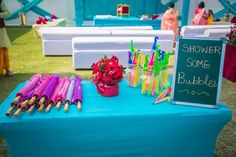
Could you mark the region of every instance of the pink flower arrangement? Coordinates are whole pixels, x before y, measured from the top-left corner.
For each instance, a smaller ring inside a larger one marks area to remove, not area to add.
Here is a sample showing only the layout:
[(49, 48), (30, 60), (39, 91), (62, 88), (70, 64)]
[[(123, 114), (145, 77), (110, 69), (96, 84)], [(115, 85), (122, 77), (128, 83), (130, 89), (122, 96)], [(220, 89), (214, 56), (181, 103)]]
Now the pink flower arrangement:
[(231, 29), (230, 33), (229, 33), (226, 35), (227, 39), (229, 45), (234, 46), (236, 46), (236, 23), (233, 28), (232, 26)]
[[(38, 17), (38, 19), (34, 22), (37, 24), (47, 24), (48, 20), (47, 18), (42, 17)], [(58, 19), (57, 18), (54, 14), (51, 14), (49, 18), (48, 16), (50, 22), (51, 21), (54, 19)], [(47, 16), (46, 15), (46, 17), (47, 17)]]

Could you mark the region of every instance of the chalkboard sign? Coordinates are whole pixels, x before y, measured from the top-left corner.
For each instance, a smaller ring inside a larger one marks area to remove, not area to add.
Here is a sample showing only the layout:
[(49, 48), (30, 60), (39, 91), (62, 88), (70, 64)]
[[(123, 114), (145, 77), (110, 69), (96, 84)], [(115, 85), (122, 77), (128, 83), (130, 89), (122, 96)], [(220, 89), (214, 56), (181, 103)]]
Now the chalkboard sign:
[(222, 73), (224, 57), (225, 49), (225, 38), (198, 38), (178, 37), (177, 41), (174, 72), (173, 81), (171, 100), (172, 104), (178, 104), (204, 107), (217, 108), (220, 100), (221, 91)]

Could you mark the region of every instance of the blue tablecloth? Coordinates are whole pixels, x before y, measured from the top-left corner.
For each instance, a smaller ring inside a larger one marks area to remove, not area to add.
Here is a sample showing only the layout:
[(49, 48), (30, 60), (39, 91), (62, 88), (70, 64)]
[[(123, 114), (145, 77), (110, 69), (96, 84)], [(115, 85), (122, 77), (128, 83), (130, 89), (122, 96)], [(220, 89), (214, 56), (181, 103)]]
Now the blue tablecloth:
[(135, 17), (124, 17), (108, 18), (96, 18), (96, 15), (93, 20), (95, 26), (153, 26), (153, 29), (157, 30), (160, 29), (161, 21), (162, 20), (140, 20), (139, 18)]
[(50, 157), (54, 156), (61, 157), (144, 157), (213, 157), (215, 143), (218, 135), (223, 126), (232, 119), (232, 111), (226, 106), (221, 104), (219, 109), (211, 109), (172, 105), (167, 102), (162, 103), (158, 105), (152, 105), (155, 98), (141, 95), (140, 90), (128, 87), (124, 81), (120, 83), (120, 92), (119, 96), (110, 98), (101, 96), (97, 93), (94, 85), (89, 81), (82, 81), (83, 93), (83, 107), (82, 112), (78, 112), (75, 105), (71, 105), (68, 113), (63, 113), (63, 107), (58, 111), (54, 108), (48, 113), (41, 113), (35, 112), (30, 115), (23, 112), (19, 118), (6, 117), (5, 114), (14, 98), (17, 91), (24, 86), (25, 82), (19, 85), (0, 106), (0, 135), (6, 139), (12, 157)]

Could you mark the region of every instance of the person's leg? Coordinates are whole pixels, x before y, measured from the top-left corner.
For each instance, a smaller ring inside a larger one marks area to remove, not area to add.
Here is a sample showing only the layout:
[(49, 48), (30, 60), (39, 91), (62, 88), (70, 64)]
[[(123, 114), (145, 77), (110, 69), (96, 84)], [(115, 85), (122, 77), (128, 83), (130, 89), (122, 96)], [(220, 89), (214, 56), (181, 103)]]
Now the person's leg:
[(13, 74), (13, 73), (10, 69), (9, 56), (9, 52), (8, 48), (4, 48), (4, 52), (3, 55), (4, 53), (3, 57), (4, 63), (4, 67), (2, 67), (6, 70), (6, 74), (9, 76), (12, 76)]
[(3, 75), (3, 71), (4, 73), (3, 69), (4, 71), (3, 64), (4, 66), (3, 62), (4, 62), (3, 58), (3, 54), (4, 48), (0, 48), (0, 76)]

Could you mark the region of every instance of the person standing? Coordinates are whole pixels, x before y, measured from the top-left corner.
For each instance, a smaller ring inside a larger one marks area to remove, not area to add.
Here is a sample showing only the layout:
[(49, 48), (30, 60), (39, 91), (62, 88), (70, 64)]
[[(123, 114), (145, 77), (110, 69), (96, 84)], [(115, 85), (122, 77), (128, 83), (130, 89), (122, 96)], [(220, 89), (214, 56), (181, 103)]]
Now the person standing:
[(168, 9), (164, 14), (162, 17), (161, 24), (161, 30), (172, 30), (174, 33), (174, 40), (176, 40), (176, 35), (178, 35), (178, 12), (175, 8), (174, 10), (175, 4), (172, 2), (169, 3), (169, 7)]
[(205, 3), (202, 1), (201, 1), (198, 6), (199, 7), (195, 9), (194, 14), (193, 23), (191, 24), (196, 25), (206, 25), (207, 23), (206, 17), (207, 19), (207, 13), (205, 9)]
[(212, 25), (214, 21), (214, 15), (212, 10), (208, 10), (207, 24), (210, 25)]
[(10, 70), (9, 57), (9, 51), (8, 47), (11, 45), (5, 27), (4, 17), (5, 18), (10, 15), (10, 13), (5, 4), (3, 0), (0, 0), (0, 75), (2, 75), (4, 74), (4, 70), (6, 71), (6, 75), (9, 76), (13, 76), (13, 72)]

